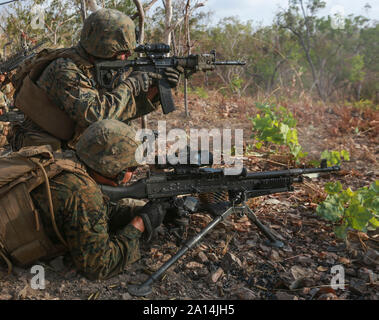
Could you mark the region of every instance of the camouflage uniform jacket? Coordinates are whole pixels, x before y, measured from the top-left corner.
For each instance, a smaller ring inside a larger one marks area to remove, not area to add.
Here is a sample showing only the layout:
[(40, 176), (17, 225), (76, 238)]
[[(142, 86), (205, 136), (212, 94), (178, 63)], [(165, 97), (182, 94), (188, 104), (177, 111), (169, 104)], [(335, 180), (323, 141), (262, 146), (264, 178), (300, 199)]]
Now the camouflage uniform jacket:
[[(126, 122), (154, 111), (159, 105), (159, 101), (150, 102), (145, 99), (145, 103), (137, 103), (130, 89), (123, 81), (111, 91), (107, 91), (99, 87), (96, 81), (95, 67), (88, 70), (83, 70), (78, 66), (69, 58), (58, 58), (50, 63), (42, 73), (36, 83), (39, 87), (47, 93), (52, 102), (69, 115), (79, 127), (83, 130), (93, 123), (100, 120), (107, 119), (113, 119)], [(25, 136), (37, 134), (41, 132), (47, 133), (31, 120), (27, 118), (25, 123), (19, 132)], [(88, 61), (88, 56), (80, 46), (77, 46), (72, 49), (82, 58)], [(22, 141), (14, 144), (15, 151), (26, 145)], [(47, 144), (42, 141), (36, 144)], [(16, 137), (12, 139), (21, 140)], [(17, 131), (14, 132), (18, 135)]]
[[(126, 266), (134, 262), (140, 258), (139, 247), (139, 240), (142, 233), (131, 225), (127, 224), (132, 218), (131, 208), (111, 206), (104, 198), (98, 185), (88, 176), (75, 173), (64, 172), (50, 180), (53, 205), (57, 226), (68, 245), (68, 249), (77, 269), (90, 279), (105, 279), (113, 276), (123, 271)], [(32, 199), (42, 218), (47, 234), (52, 241), (60, 243), (52, 227), (46, 195), (45, 186), (41, 185), (31, 192)], [(118, 222), (112, 224), (113, 219)]]
[(8, 111), (7, 103), (7, 99), (5, 95), (1, 90), (0, 92), (0, 109), (4, 109), (2, 110), (6, 112)]

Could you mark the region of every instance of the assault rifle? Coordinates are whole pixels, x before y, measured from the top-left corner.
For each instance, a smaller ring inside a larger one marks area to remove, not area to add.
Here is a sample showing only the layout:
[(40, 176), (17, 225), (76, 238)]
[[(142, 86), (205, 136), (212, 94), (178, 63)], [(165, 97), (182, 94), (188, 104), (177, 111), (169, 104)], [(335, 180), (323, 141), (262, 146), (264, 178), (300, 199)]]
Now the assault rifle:
[(5, 113), (0, 115), (0, 122), (21, 122), (24, 120), (24, 116), (25, 117), (23, 113), (19, 111), (9, 111)]
[[(284, 192), (294, 191), (293, 183), (302, 183), (304, 174), (327, 173), (340, 170), (339, 166), (327, 167), (326, 160), (323, 160), (320, 168), (297, 168), (277, 171), (255, 172), (249, 172), (244, 168), (239, 175), (225, 175), (223, 169), (217, 169), (192, 165), (166, 165), (171, 171), (158, 173), (148, 172), (148, 176), (126, 187), (113, 187), (102, 185), (100, 190), (109, 197), (111, 201), (117, 201), (124, 198), (145, 199), (152, 201), (167, 201), (179, 219), (192, 213), (204, 210), (212, 214), (214, 218), (201, 232), (184, 244), (182, 248), (158, 270), (149, 277), (147, 281), (140, 285), (132, 285), (128, 287), (130, 293), (139, 296), (145, 296), (152, 291), (151, 286), (160, 276), (188, 250), (201, 240), (205, 235), (221, 221), (225, 219), (232, 213), (245, 214), (259, 229), (268, 239), (268, 245), (281, 248), (284, 244), (276, 238), (269, 228), (262, 224), (246, 203), (247, 199), (260, 196)], [(208, 200), (200, 203), (201, 198)]]
[(96, 70), (97, 83), (101, 86), (107, 89), (112, 89), (117, 78), (131, 67), (135, 71), (140, 71), (157, 73), (163, 75), (162, 79), (158, 79), (158, 87), (163, 113), (166, 114), (175, 110), (175, 106), (173, 100), (169, 84), (164, 77), (164, 69), (169, 67), (174, 68), (180, 65), (184, 70), (184, 76), (187, 78), (199, 71), (213, 71), (217, 65), (232, 66), (241, 65), (245, 65), (245, 62), (237, 61), (216, 61), (216, 53), (214, 49), (208, 54), (193, 54), (182, 57), (172, 56), (167, 58), (166, 54), (170, 52), (170, 46), (162, 43), (139, 45), (134, 52), (145, 54), (145, 57), (140, 57), (133, 60), (124, 60), (106, 61), (95, 64)]
[(0, 74), (7, 73), (8, 73), (15, 69), (24, 61), (32, 57), (37, 54), (36, 50), (43, 45), (46, 41), (43, 41), (32, 47), (21, 51), (7, 59), (6, 61), (0, 64)]

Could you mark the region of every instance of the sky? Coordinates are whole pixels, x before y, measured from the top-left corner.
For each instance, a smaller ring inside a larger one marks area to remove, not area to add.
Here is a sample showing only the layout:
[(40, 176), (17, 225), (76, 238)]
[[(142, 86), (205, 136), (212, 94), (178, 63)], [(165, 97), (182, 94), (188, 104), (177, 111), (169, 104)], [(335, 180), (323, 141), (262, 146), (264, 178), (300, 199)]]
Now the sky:
[[(205, 2), (205, 8), (208, 12), (210, 10), (214, 12), (212, 24), (217, 22), (224, 17), (237, 16), (243, 21), (252, 20), (256, 23), (260, 22), (264, 25), (270, 25), (272, 22), (279, 7), (287, 8), (288, 0), (204, 0), (200, 2)], [(321, 16), (326, 16), (338, 7), (342, 7), (346, 16), (350, 14), (359, 15), (363, 15), (371, 19), (379, 20), (379, 0), (324, 0), (326, 3), (326, 8), (319, 12)], [(367, 13), (364, 8), (366, 3), (370, 4), (372, 8)]]
[[(206, 3), (204, 7), (196, 10), (213, 11), (213, 14), (211, 24), (215, 24), (221, 19), (225, 17), (235, 16), (239, 17), (242, 21), (253, 20), (254, 24), (259, 24), (268, 25), (272, 24), (275, 15), (279, 8), (287, 8), (288, 0), (196, 0), (198, 2)], [(324, 0), (326, 3), (326, 8), (320, 11), (320, 16), (327, 16), (337, 7), (342, 7), (346, 16), (350, 14), (359, 15), (363, 15), (374, 20), (379, 20), (379, 0)], [(149, 13), (154, 12), (154, 8), (157, 6), (162, 6), (162, 1), (157, 1)], [(371, 10), (367, 11), (363, 8), (368, 2), (371, 6)], [(0, 2), (7, 2), (7, 0), (0, 0)], [(98, 4), (101, 0), (97, 0)], [(0, 10), (4, 7), (0, 6)]]

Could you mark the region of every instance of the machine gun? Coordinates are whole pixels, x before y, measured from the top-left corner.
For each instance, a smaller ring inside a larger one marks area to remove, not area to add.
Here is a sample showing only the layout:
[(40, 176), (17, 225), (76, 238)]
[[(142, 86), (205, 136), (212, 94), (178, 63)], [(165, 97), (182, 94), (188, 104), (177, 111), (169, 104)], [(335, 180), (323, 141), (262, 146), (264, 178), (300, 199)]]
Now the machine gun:
[[(185, 243), (183, 247), (145, 282), (140, 285), (132, 285), (128, 287), (130, 293), (137, 296), (145, 296), (152, 291), (151, 286), (164, 272), (184, 254), (197, 243), (212, 229), (221, 221), (225, 219), (232, 213), (245, 214), (259, 229), (268, 239), (268, 245), (281, 248), (284, 244), (276, 238), (269, 228), (262, 224), (246, 203), (247, 199), (260, 196), (284, 192), (294, 191), (293, 183), (302, 183), (304, 174), (319, 173), (327, 173), (340, 170), (339, 166), (327, 167), (326, 160), (323, 160), (320, 168), (297, 168), (284, 170), (260, 172), (249, 172), (244, 168), (240, 175), (225, 175), (223, 169), (217, 169), (192, 165), (184, 165), (166, 166), (172, 171), (156, 173), (148, 173), (147, 177), (139, 180), (129, 186), (123, 187), (113, 187), (102, 185), (100, 190), (109, 197), (111, 201), (117, 201), (124, 198), (145, 199), (152, 201), (167, 201), (175, 211), (178, 217), (183, 217), (195, 212), (205, 210), (213, 215), (214, 219), (197, 235)], [(203, 204), (198, 200), (203, 198)]]
[(25, 49), (10, 57), (4, 62), (0, 64), (0, 74), (7, 73), (8, 73), (15, 69), (24, 61), (32, 57), (37, 54), (37, 49), (43, 45), (46, 41), (43, 41), (32, 47), (27, 49)]
[(119, 76), (130, 68), (133, 68), (133, 71), (140, 71), (157, 73), (163, 75), (162, 79), (158, 79), (158, 87), (163, 113), (166, 114), (175, 110), (175, 106), (173, 100), (170, 87), (168, 81), (164, 77), (164, 69), (169, 67), (174, 68), (180, 65), (184, 70), (184, 76), (187, 78), (199, 71), (213, 71), (217, 65), (230, 66), (238, 66), (245, 65), (245, 62), (237, 61), (216, 61), (216, 53), (214, 49), (208, 54), (193, 54), (182, 57), (172, 56), (167, 58), (166, 54), (170, 52), (170, 46), (162, 43), (139, 45), (134, 51), (138, 53), (142, 53), (146, 55), (133, 60), (120, 60), (99, 62), (95, 65), (97, 81), (101, 86), (107, 89), (113, 88), (115, 81)]

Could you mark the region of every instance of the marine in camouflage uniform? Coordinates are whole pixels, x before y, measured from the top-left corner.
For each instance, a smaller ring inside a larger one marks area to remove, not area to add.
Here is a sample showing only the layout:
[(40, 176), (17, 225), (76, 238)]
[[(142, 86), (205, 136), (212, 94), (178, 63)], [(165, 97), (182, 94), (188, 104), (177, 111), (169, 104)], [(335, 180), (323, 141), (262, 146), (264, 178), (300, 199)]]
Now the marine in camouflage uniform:
[[(86, 164), (89, 175), (64, 172), (50, 180), (50, 185), (56, 222), (62, 237), (66, 240), (70, 254), (78, 270), (90, 279), (105, 279), (113, 276), (123, 271), (127, 266), (140, 258), (139, 244), (143, 229), (134, 223), (139, 219), (145, 222), (144, 216), (153, 214), (161, 217), (152, 226), (157, 227), (163, 220), (164, 212), (155, 212), (160, 208), (152, 208), (149, 204), (142, 206), (144, 202), (131, 207), (111, 205), (104, 197), (98, 185), (94, 179), (100, 175), (109, 181), (116, 181), (112, 177), (119, 176), (120, 171), (138, 165), (134, 156), (138, 145), (134, 139), (135, 133), (130, 126), (116, 120), (104, 120), (93, 124), (83, 133), (78, 142), (76, 152), (81, 161)], [(45, 190), (45, 186), (41, 185), (31, 193), (34, 204), (41, 214), (44, 225), (50, 238), (58, 243), (58, 238), (53, 230)], [(130, 179), (132, 169), (125, 171)]]
[[(115, 119), (125, 122), (142, 116), (155, 110), (160, 104), (157, 95), (150, 92), (158, 91), (152, 89), (152, 80), (147, 73), (139, 72), (134, 72), (128, 75), (124, 75), (116, 87), (109, 91), (99, 87), (96, 81), (95, 69), (93, 63), (105, 60), (124, 59), (131, 54), (136, 46), (135, 26), (132, 20), (121, 12), (111, 9), (100, 9), (89, 16), (84, 23), (79, 43), (73, 50), (82, 59), (89, 62), (92, 67), (85, 70), (79, 66), (71, 58), (59, 58), (50, 63), (42, 73), (36, 83), (48, 96), (52, 102), (69, 115), (79, 127), (84, 129), (94, 122), (104, 119)], [(32, 134), (43, 131), (37, 124), (28, 118), (21, 129), (15, 131), (12, 148), (16, 150), (25, 145), (23, 137), (28, 136), (28, 132)], [(137, 104), (135, 98), (139, 96), (142, 92), (150, 94), (147, 102)], [(34, 142), (28, 141), (26, 145), (30, 145)], [(40, 141), (36, 144), (44, 144), (44, 141)], [(175, 71), (178, 78), (180, 72)]]

